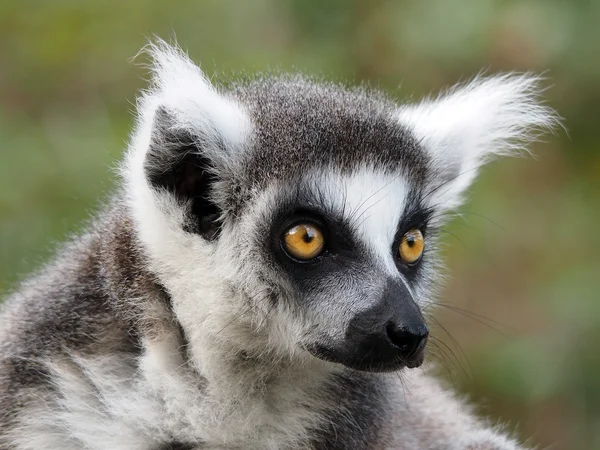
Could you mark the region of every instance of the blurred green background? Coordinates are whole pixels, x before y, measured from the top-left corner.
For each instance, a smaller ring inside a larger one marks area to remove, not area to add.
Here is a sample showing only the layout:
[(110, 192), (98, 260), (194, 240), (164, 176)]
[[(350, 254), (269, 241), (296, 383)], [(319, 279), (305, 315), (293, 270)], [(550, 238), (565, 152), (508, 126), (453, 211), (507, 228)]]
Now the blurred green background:
[(450, 275), (437, 316), (443, 327), (433, 327), (440, 343), (440, 373), (482, 407), (480, 412), (506, 421), (533, 444), (552, 449), (600, 449), (600, 303), (597, 292), (600, 278), (600, 128), (600, 0), (427, 0), (411, 1), (355, 0), (149, 1), (3, 0), (0, 9), (0, 291), (7, 292), (32, 269), (41, 265), (65, 237), (80, 230), (115, 185), (114, 168), (128, 137), (136, 91), (144, 85), (144, 68), (129, 61), (152, 34), (177, 38), (209, 75), (224, 79), (235, 73), (270, 69), (297, 70), (355, 84), (368, 80), (402, 101), (433, 92), (485, 69), (489, 73), (506, 70), (545, 72), (547, 79), (547, 101), (564, 117), (567, 129), (534, 146), (537, 158), (501, 160), (486, 168), (474, 188), (463, 217), (451, 223), (445, 250)]

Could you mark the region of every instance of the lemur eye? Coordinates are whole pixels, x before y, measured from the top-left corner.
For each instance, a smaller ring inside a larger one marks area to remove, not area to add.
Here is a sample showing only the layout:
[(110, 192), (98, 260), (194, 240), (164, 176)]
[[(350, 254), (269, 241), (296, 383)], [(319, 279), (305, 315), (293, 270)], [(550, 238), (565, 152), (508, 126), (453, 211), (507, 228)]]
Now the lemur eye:
[(421, 258), (424, 248), (424, 237), (420, 230), (416, 229), (413, 229), (404, 234), (401, 240), (399, 247), (399, 255), (403, 262), (407, 264), (414, 264)]
[(301, 260), (308, 260), (317, 257), (322, 251), (324, 247), (324, 237), (322, 231), (315, 225), (308, 223), (303, 223), (292, 227), (286, 231), (283, 237), (283, 244), (286, 251), (292, 256)]

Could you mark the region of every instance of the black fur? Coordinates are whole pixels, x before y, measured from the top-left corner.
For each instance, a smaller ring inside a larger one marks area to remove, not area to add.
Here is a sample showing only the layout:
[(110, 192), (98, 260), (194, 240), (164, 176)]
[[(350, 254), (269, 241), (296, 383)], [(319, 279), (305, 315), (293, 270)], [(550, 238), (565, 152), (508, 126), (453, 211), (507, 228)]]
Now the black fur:
[(172, 443), (165, 444), (161, 446), (158, 450), (193, 450), (197, 448), (199, 448), (193, 444), (189, 444), (178, 442), (170, 442)]
[[(155, 112), (150, 142), (136, 143), (145, 154), (143, 173), (156, 195), (173, 194), (189, 213), (178, 243), (188, 245), (196, 233), (210, 242), (226, 236), (235, 240), (235, 226), (260, 192), (275, 180), (284, 182), (278, 212), (271, 210), (261, 219), (251, 216), (254, 227), (235, 242), (244, 254), (243, 282), (207, 280), (223, 284), (221, 292), (210, 293), (220, 300), (249, 301), (231, 322), (253, 312), (252, 289), (261, 288), (268, 304), (292, 311), (283, 321), (303, 315), (316, 317), (313, 328), (325, 335), (295, 337), (294, 345), (312, 350), (314, 355), (363, 370), (388, 368), (376, 359), (385, 353), (367, 332), (394, 318), (398, 329), (423, 337), (427, 332), (407, 286), (391, 282), (346, 219), (322, 208), (327, 193), (309, 193), (303, 177), (312, 171), (325, 172), (334, 169), (346, 174), (370, 168), (404, 177), (411, 193), (390, 252), (395, 253), (402, 234), (413, 226), (431, 233), (426, 223), (433, 212), (423, 209), (420, 194), (438, 173), (417, 139), (397, 121), (397, 106), (379, 94), (359, 89), (352, 90), (293, 77), (260, 79), (233, 87), (227, 96), (237, 101), (252, 123), (246, 141), (236, 145), (213, 129), (209, 119), (204, 130), (183, 129), (190, 122), (176, 122), (174, 112), (160, 106)], [(96, 394), (103, 409), (98, 413), (111, 420), (111, 404), (102, 404), (104, 392), (86, 375), (84, 357), (107, 356), (119, 370), (119, 389), (128, 390), (145, 372), (141, 361), (167, 365), (172, 374), (185, 369), (184, 392), (174, 413), (155, 386), (142, 385), (158, 406), (155, 412), (178, 420), (155, 423), (153, 429), (136, 422), (131, 433), (146, 432), (150, 447), (162, 443), (158, 450), (185, 450), (200, 447), (186, 442), (209, 440), (194, 428), (196, 416), (187, 416), (188, 396), (209, 396), (211, 379), (202, 375), (201, 361), (192, 361), (190, 355), (203, 345), (214, 345), (223, 352), (209, 362), (244, 381), (238, 401), (241, 413), (260, 416), (264, 407), (270, 420), (280, 415), (294, 425), (294, 409), (287, 418), (276, 399), (267, 395), (272, 386), (287, 394), (287, 378), (299, 368), (281, 357), (273, 358), (255, 323), (237, 323), (240, 328), (247, 325), (249, 346), (236, 335), (228, 341), (209, 327), (222, 319), (210, 314), (205, 321), (194, 321), (182, 313), (177, 320), (172, 306), (194, 312), (209, 285), (187, 283), (183, 276), (204, 277), (203, 273), (187, 271), (187, 260), (171, 267), (159, 250), (138, 240), (147, 229), (134, 224), (132, 201), (147, 201), (146, 192), (137, 199), (136, 192), (120, 192), (83, 236), (74, 239), (54, 262), (22, 285), (2, 306), (0, 334), (0, 449), (12, 449), (18, 414), (35, 404), (39, 412), (47, 405), (53, 414), (60, 410), (61, 390), (53, 384), (55, 365), (64, 366)], [(393, 432), (393, 415), (407, 413), (403, 404), (392, 405), (392, 383), (381, 375), (340, 367), (310, 382), (291, 403), (304, 414), (308, 408), (324, 414), (309, 422), (309, 436), (298, 432), (303, 448), (351, 450), (383, 448)], [(303, 265), (287, 256), (279, 244), (282, 232), (295, 220), (314, 220), (327, 232), (327, 247), (321, 258)], [(239, 440), (253, 435), (247, 447), (256, 448), (275, 436), (292, 439), (296, 430), (274, 430), (280, 425), (257, 421), (257, 435), (241, 430)], [(347, 338), (346, 348), (363, 350), (360, 355), (342, 352), (328, 359), (324, 349), (310, 349), (310, 344), (346, 339), (344, 328), (351, 336), (368, 335), (360, 343)], [(413, 287), (421, 275), (418, 267), (398, 266)], [(424, 415), (414, 436), (446, 420), (438, 413), (437, 422), (430, 425)], [(386, 353), (385, 358), (395, 364), (416, 355)], [(59, 425), (57, 433), (71, 443), (70, 428)], [(217, 410), (223, 395), (215, 393), (210, 408)], [(233, 385), (223, 372), (213, 371), (224, 379), (228, 394)], [(150, 214), (136, 216), (137, 221), (156, 216), (148, 204)], [(220, 255), (218, 245), (200, 249)], [(182, 291), (200, 286), (194, 297)], [(255, 417), (242, 417), (243, 425), (252, 424)], [(206, 267), (207, 276), (223, 275)], [(55, 429), (39, 433), (41, 437), (51, 436)], [(410, 414), (403, 415), (404, 423), (410, 424)], [(238, 402), (226, 412), (237, 412)], [(162, 381), (172, 382), (158, 370)], [(416, 357), (408, 365), (422, 362)], [(422, 260), (429, 262), (427, 249)], [(151, 261), (149, 249), (156, 251)], [(326, 364), (311, 358), (311, 363)]]
[(198, 233), (210, 241), (218, 236), (219, 223), (218, 219), (222, 212), (218, 206), (211, 198), (214, 183), (216, 179), (213, 164), (202, 149), (206, 144), (201, 137), (194, 137), (189, 132), (175, 128), (173, 119), (170, 114), (165, 108), (161, 107), (155, 113), (152, 138), (145, 163), (145, 171), (149, 181), (155, 188), (165, 189), (173, 194), (183, 203), (189, 203), (190, 220), (184, 226), (186, 231)]
[(331, 404), (347, 410), (348, 414), (340, 415), (337, 408), (331, 410), (325, 427), (315, 431), (316, 435), (311, 445), (314, 450), (353, 450), (377, 448), (377, 443), (381, 444), (381, 435), (380, 430), (384, 424), (384, 417), (378, 412), (387, 409), (386, 393), (387, 385), (378, 382), (376, 374), (363, 374), (350, 371), (331, 378), (329, 389), (325, 392), (330, 398)]
[[(215, 236), (216, 219), (224, 209), (236, 217), (255, 191), (278, 179), (294, 184), (310, 170), (334, 168), (346, 173), (367, 166), (404, 175), (416, 188), (424, 186), (432, 175), (430, 159), (410, 132), (398, 122), (396, 104), (379, 93), (356, 88), (346, 89), (338, 85), (312, 82), (303, 78), (281, 77), (260, 79), (234, 86), (229, 94), (244, 107), (252, 121), (252, 131), (244, 150), (232, 158), (239, 170), (232, 172), (210, 157), (211, 151), (224, 152), (228, 150), (217, 133), (177, 129), (170, 112), (160, 107), (155, 114), (152, 140), (146, 166), (149, 179), (154, 185), (174, 192), (183, 200), (193, 199), (194, 223), (189, 229), (211, 238)], [(227, 187), (225, 204), (219, 204), (213, 197), (212, 187), (218, 179)]]

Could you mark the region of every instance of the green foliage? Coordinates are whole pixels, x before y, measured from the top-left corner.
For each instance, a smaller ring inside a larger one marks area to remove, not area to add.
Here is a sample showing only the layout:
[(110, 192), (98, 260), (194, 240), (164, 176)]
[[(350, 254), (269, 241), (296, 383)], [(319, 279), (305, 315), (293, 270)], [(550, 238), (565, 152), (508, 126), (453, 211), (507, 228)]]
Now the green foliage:
[(143, 58), (129, 62), (151, 35), (176, 36), (211, 77), (226, 79), (231, 72), (294, 69), (352, 83), (371, 81), (402, 101), (428, 93), (481, 71), (528, 70), (547, 73), (547, 100), (563, 116), (570, 135), (562, 131), (535, 148), (538, 158), (501, 161), (487, 168), (476, 185), (464, 215), (449, 226), (446, 253), (453, 277), (446, 287), (438, 317), (462, 349), (439, 328), (434, 334), (451, 348), (442, 347), (441, 372), (478, 402), (488, 406), (482, 411), (519, 424), (519, 433), (546, 447), (570, 449), (600, 449), (600, 304), (597, 300), (600, 253), (600, 163), (598, 117), (600, 98), (600, 0), (403, 0), (182, 0), (178, 2), (88, 0), (84, 3), (71, 0), (0, 1), (0, 291), (8, 291), (31, 270), (39, 267), (65, 238), (81, 229), (117, 184), (114, 167), (127, 142), (136, 90), (144, 86)]

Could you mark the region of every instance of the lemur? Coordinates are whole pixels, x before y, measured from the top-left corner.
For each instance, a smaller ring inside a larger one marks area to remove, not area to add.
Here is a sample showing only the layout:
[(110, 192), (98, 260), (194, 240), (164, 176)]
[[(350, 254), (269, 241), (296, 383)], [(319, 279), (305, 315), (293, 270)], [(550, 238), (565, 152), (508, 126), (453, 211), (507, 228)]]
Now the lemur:
[(179, 47), (159, 41), (150, 44), (152, 83), (137, 101), (137, 119), (115, 194), (84, 232), (67, 243), (55, 260), (26, 281), (3, 302), (0, 329), (0, 448), (4, 450), (331, 449), (515, 450), (524, 448), (506, 432), (477, 418), (469, 407), (420, 367), (429, 335), (423, 311), (433, 301), (441, 267), (436, 255), (440, 228), (460, 204), (479, 167), (494, 156), (515, 153), (556, 123), (555, 113), (539, 101), (539, 78), (528, 75), (481, 76), (418, 104), (399, 104), (370, 87), (351, 88), (298, 75), (260, 75), (221, 87), (214, 85)]

